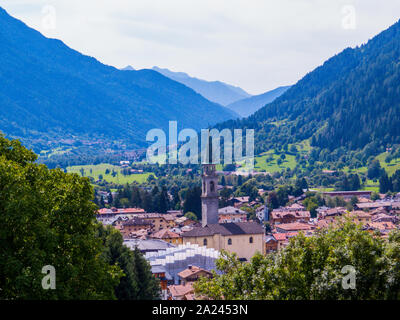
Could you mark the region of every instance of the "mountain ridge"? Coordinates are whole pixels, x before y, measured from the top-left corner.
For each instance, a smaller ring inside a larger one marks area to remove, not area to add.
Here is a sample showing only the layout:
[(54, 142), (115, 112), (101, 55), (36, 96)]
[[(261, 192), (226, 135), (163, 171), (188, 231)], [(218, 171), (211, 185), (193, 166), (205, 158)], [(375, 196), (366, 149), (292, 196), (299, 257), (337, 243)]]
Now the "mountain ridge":
[(147, 69), (128, 72), (103, 64), (96, 59), (82, 54), (68, 47), (60, 40), (47, 38), (21, 21), (10, 16), (4, 9), (0, 7), (0, 83), (0, 129), (13, 138), (18, 138), (31, 147), (38, 144), (42, 147), (63, 139), (88, 139), (100, 144), (105, 141), (112, 145), (114, 140), (131, 147), (142, 147), (146, 145), (146, 132), (153, 128), (168, 129), (168, 120), (177, 120), (179, 128), (190, 127), (197, 130), (224, 119), (235, 118), (236, 114), (228, 109), (209, 101), (191, 89), (152, 70)]
[(196, 78), (191, 76), (184, 72), (175, 72), (170, 70), (166, 68), (160, 68), (155, 65), (152, 69), (162, 74), (167, 77), (184, 84), (200, 94), (210, 101), (226, 106), (231, 103), (252, 96), (239, 87), (227, 84), (223, 82), (219, 81), (209, 81)]
[(366, 161), (369, 156), (379, 154), (394, 144), (400, 144), (400, 21), (370, 39), (366, 44), (353, 48), (347, 48), (329, 59), (305, 76), (282, 95), (247, 118), (240, 120), (229, 121), (216, 125), (217, 128), (253, 128), (256, 132), (255, 142), (256, 146), (256, 154), (293, 143), (309, 139), (314, 150), (314, 159), (337, 161), (346, 154), (345, 150), (362, 151), (362, 155), (355, 157), (353, 161)]
[(292, 86), (282, 86), (277, 88), (258, 95), (256, 95), (237, 101), (226, 106), (228, 108), (234, 111), (240, 115), (240, 116), (245, 117), (249, 116), (267, 104), (272, 102), (281, 95), (288, 90)]

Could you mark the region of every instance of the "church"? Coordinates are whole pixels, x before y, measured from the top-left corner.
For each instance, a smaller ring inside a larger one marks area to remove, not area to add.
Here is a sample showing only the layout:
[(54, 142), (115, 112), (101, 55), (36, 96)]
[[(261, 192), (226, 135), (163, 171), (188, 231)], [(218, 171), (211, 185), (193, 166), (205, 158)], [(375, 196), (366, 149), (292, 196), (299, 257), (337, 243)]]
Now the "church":
[(218, 223), (219, 219), (218, 206), (219, 199), (217, 190), (218, 178), (215, 165), (211, 160), (211, 155), (209, 155), (209, 163), (203, 165), (202, 186), (202, 194), (201, 198), (202, 206), (202, 226), (194, 228), (193, 230), (183, 233), (182, 237), (184, 243), (198, 244), (200, 246), (204, 246), (218, 250), (225, 250), (232, 253), (236, 253), (238, 257), (241, 261), (250, 261), (251, 257), (257, 252), (264, 254), (265, 230), (259, 223), (253, 222), (223, 223)]

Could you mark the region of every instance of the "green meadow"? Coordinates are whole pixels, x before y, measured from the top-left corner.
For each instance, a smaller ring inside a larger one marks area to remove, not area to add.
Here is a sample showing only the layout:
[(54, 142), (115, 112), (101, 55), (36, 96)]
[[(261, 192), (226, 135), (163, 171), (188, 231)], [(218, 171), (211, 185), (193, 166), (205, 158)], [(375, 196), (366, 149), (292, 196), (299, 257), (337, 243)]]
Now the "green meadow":
[[(103, 180), (110, 183), (121, 184), (129, 184), (134, 182), (143, 183), (147, 181), (148, 177), (152, 175), (152, 176), (156, 178), (153, 173), (146, 173), (126, 175), (126, 176), (121, 173), (122, 169), (121, 167), (109, 164), (100, 164), (98, 165), (89, 165), (75, 166), (71, 166), (67, 168), (67, 172), (71, 173), (75, 173), (85, 177), (92, 177), (95, 181), (100, 180), (98, 176), (102, 175)], [(110, 171), (107, 175), (106, 173), (107, 168)], [(113, 177), (113, 171), (116, 172)]]

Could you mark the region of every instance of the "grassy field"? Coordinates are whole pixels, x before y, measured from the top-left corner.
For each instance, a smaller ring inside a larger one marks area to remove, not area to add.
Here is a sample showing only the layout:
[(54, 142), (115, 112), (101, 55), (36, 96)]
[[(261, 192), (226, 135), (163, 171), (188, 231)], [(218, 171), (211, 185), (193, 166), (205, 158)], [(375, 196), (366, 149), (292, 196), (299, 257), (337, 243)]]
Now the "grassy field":
[[(255, 157), (255, 171), (263, 171), (271, 173), (280, 172), (285, 169), (290, 168), (291, 170), (295, 168), (296, 164), (296, 160), (294, 155), (285, 152), (285, 158), (282, 163), (278, 166), (278, 160), (281, 156), (274, 153), (274, 150), (270, 150), (260, 155)], [(304, 141), (294, 144), (300, 154), (304, 155), (308, 153), (311, 149), (310, 145), (308, 140), (304, 140)], [(289, 145), (288, 147), (289, 151), (293, 145)]]
[[(388, 154), (389, 153), (384, 152), (377, 156), (375, 159), (379, 160), (382, 167), (385, 169), (389, 176), (393, 175), (396, 170), (400, 170), (400, 158), (394, 159), (389, 163), (386, 163), (385, 160)], [(343, 168), (346, 172), (361, 173), (366, 173), (368, 169), (367, 167), (363, 167), (351, 170), (350, 171), (348, 167)]]
[(278, 165), (278, 160), (281, 156), (274, 153), (272, 150), (255, 157), (255, 171), (265, 171), (270, 173), (279, 172), (288, 168), (293, 169), (296, 165), (295, 156), (287, 154), (286, 153), (285, 158), (282, 162), (282, 164)]
[[(83, 170), (83, 176), (88, 177), (92, 177), (95, 181), (99, 180), (99, 175), (102, 175), (104, 180), (111, 183), (122, 184), (131, 183), (136, 182), (141, 183), (145, 182), (150, 175), (156, 176), (152, 173), (135, 174), (124, 176), (121, 172), (122, 169), (120, 167), (108, 164), (100, 164), (98, 165), (94, 165), (72, 166), (67, 168), (67, 172), (72, 173), (76, 173), (82, 176), (82, 168)], [(108, 168), (111, 173), (107, 174), (105, 173)], [(113, 169), (116, 173), (115, 177), (112, 175)]]
[(55, 149), (44, 151), (46, 150), (41, 151), (40, 154), (41, 157), (45, 157), (49, 158), (53, 156), (54, 155), (61, 155), (69, 152), (73, 149), (71, 148), (65, 148), (67, 149), (61, 148), (55, 148)]

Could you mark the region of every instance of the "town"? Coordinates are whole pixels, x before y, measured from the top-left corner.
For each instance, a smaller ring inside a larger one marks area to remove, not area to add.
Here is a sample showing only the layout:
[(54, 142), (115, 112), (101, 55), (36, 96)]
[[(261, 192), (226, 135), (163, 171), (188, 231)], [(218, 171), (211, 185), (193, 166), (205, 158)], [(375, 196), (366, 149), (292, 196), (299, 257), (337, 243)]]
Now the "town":
[[(313, 217), (304, 204), (306, 188), (299, 197), (289, 196), (289, 203), (285, 206), (270, 210), (267, 205), (256, 200), (250, 201), (250, 196), (231, 197), (225, 207), (219, 208), (218, 181), (219, 177), (214, 164), (203, 165), (201, 202), (202, 206), (202, 217), (200, 222), (184, 215), (182, 210), (170, 210), (165, 213), (146, 212), (143, 208), (100, 208), (96, 219), (105, 225), (111, 225), (122, 233), (125, 245), (132, 249), (137, 248), (143, 253), (150, 264), (153, 275), (160, 280), (162, 292), (161, 298), (167, 300), (191, 300), (196, 299), (194, 292), (193, 283), (201, 277), (212, 277), (212, 270), (216, 270), (215, 261), (223, 250), (235, 254), (244, 263), (248, 262), (256, 252), (267, 254), (281, 250), (288, 245), (290, 239), (302, 233), (306, 236), (312, 236), (315, 231), (335, 225), (342, 219), (347, 219), (362, 226), (364, 231), (376, 234), (385, 239), (391, 231), (398, 229), (400, 213), (400, 194), (387, 198), (384, 194), (380, 194), (378, 199), (372, 200), (373, 191), (339, 191), (321, 192), (320, 196), (329, 201), (340, 198), (347, 205), (333, 207), (321, 206), (315, 209), (317, 215)], [(254, 207), (256, 213), (255, 218), (249, 219), (244, 207)], [(265, 196), (266, 191), (259, 189), (259, 194)]]

